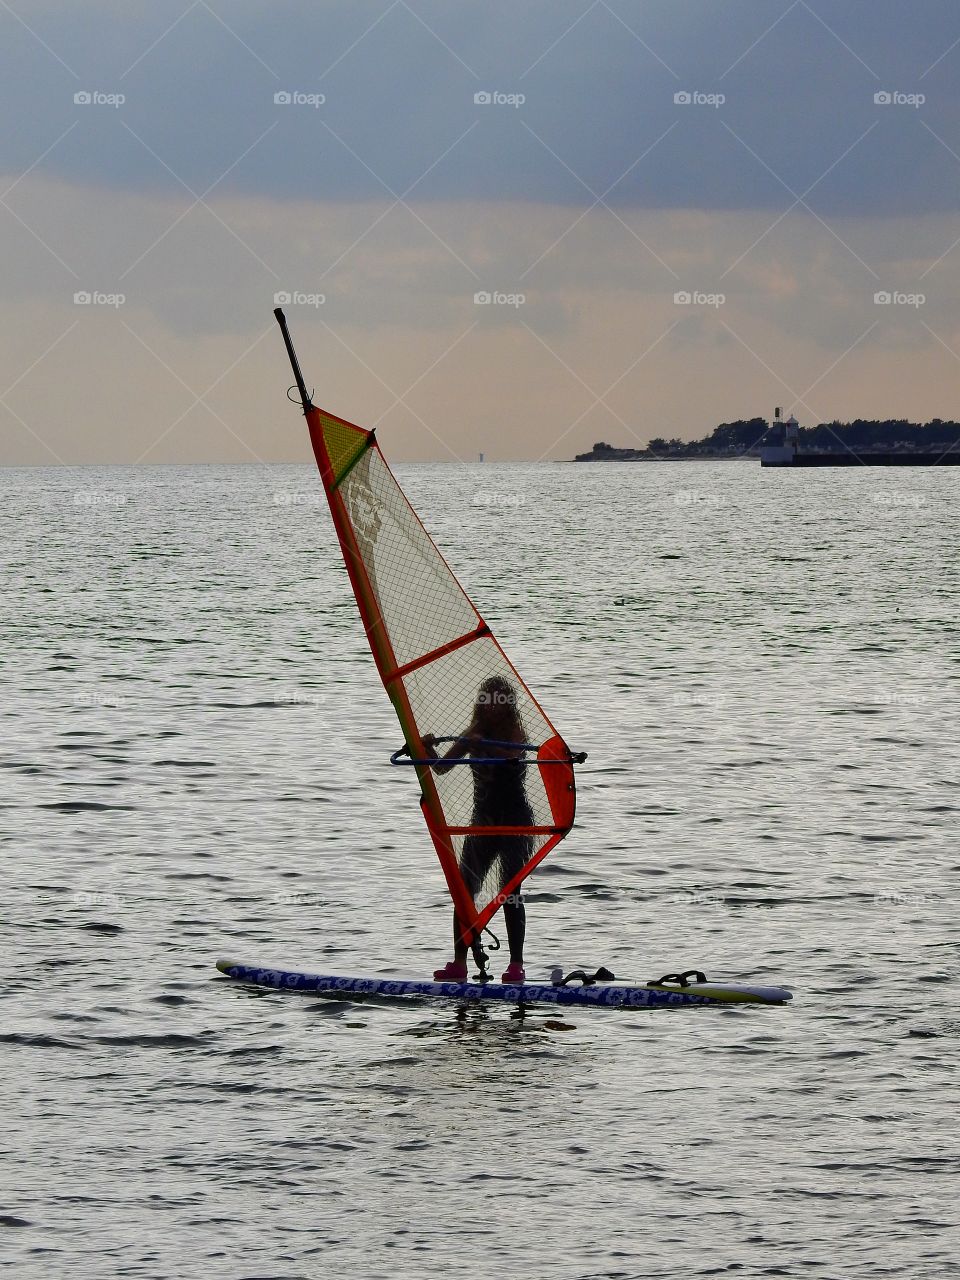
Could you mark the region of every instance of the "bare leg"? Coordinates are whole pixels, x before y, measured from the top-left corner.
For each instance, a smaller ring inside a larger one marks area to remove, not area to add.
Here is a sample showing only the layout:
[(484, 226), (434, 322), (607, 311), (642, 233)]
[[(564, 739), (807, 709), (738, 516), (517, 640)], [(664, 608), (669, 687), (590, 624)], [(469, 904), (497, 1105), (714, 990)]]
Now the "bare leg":
[(453, 922), (454, 948), (454, 958), (456, 963), (465, 963), (467, 955), (468, 948), (466, 943), (461, 936), (461, 927), (457, 916), (454, 913)]
[(515, 893), (504, 902), (503, 911), (505, 925), (511, 962), (523, 966), (523, 955), (525, 936), (525, 907), (519, 893)]

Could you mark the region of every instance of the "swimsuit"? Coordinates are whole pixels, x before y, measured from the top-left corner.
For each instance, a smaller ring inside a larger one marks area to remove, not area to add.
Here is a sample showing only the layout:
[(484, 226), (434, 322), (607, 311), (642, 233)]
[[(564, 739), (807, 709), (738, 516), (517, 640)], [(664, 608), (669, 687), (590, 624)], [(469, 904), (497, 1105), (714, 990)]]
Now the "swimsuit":
[[(471, 764), (474, 787), (472, 826), (533, 826), (534, 819), (525, 791), (526, 766), (524, 760), (506, 758), (502, 764)], [(465, 837), (460, 865), (465, 882), (475, 899), (481, 893), (489, 902), (522, 869), (533, 853), (533, 837), (525, 834), (497, 834), (489, 836), (471, 835)], [(496, 862), (496, 882), (494, 887), (484, 887)]]

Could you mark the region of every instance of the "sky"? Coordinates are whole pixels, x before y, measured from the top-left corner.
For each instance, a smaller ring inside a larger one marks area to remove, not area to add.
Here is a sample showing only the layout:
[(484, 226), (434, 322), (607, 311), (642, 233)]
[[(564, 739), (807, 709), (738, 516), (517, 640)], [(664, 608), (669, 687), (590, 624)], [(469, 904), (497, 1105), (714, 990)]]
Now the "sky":
[(408, 461), (565, 460), (599, 440), (634, 447), (656, 436), (698, 438), (722, 421), (793, 411), (803, 425), (858, 417), (959, 418), (960, 328), (960, 5), (946, 0), (470, 0), (259, 0), (0, 0), (0, 465), (307, 461), (305, 433), (285, 395), (291, 377), (271, 310), (282, 302), (316, 403), (364, 426), (375, 426), (388, 458)]

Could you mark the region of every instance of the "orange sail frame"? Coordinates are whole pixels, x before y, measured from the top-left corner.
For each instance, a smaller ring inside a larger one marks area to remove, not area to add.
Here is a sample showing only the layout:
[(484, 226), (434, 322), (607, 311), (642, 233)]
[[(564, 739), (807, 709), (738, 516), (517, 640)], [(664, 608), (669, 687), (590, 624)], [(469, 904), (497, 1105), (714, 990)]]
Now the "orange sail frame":
[[(451, 895), (463, 941), (473, 943), (489, 920), (574, 824), (575, 786), (571, 753), (513, 667), (423, 527), (384, 460), (374, 433), (319, 409), (305, 399), (305, 413), (313, 447), (347, 570), (377, 668), (400, 722), (410, 756), (421, 763), (428, 754), (423, 742), (428, 717), (449, 715), (462, 723), (436, 724), (437, 736), (461, 731), (482, 678), (491, 671), (510, 681), (522, 706), (523, 723), (535, 731), (527, 740), (538, 745), (536, 760), (526, 769), (532, 823), (475, 823), (469, 765), (454, 770), (456, 781), (438, 777), (429, 764), (417, 763), (422, 809)], [(476, 837), (494, 840), (519, 836), (526, 853), (522, 866), (485, 887), (479, 902), (460, 869), (464, 841)]]

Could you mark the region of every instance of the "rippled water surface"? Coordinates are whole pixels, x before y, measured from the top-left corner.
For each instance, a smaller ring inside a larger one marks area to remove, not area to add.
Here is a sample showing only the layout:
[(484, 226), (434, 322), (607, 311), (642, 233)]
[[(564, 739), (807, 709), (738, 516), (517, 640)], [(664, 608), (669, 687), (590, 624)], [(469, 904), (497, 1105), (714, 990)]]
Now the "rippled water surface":
[(3, 951), (4, 1261), (18, 1277), (231, 1277), (705, 1277), (710, 1276), (943, 1277), (955, 1271), (958, 898), (957, 477), (948, 471), (765, 472), (746, 464), (398, 467), (399, 479), (485, 616), (567, 740), (590, 755), (581, 772), (578, 827), (530, 880), (528, 974), (603, 962), (624, 978), (648, 979), (679, 967), (793, 987), (792, 1007), (526, 1016), (408, 1002), (354, 1003), (241, 989), (214, 973), (218, 956), (353, 974), (425, 975), (448, 956), (449, 909), (409, 772), (386, 764), (401, 736), (370, 659), (314, 471), (304, 468), (9, 469), (0, 473)]

